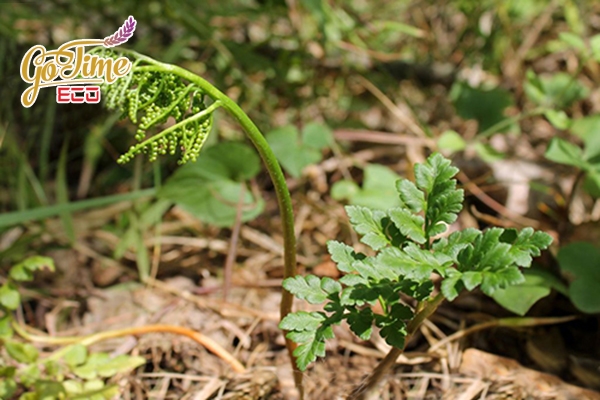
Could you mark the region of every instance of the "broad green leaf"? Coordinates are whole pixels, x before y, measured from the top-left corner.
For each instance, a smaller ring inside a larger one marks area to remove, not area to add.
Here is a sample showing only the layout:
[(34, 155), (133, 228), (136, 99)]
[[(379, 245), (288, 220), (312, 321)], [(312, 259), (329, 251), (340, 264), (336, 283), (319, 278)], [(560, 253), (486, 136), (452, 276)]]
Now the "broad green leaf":
[(395, 183), (401, 177), (389, 168), (382, 165), (370, 164), (365, 167), (362, 189), (352, 182), (344, 181), (336, 182), (332, 188), (332, 196), (337, 200), (347, 200), (350, 204), (367, 207), (374, 209), (386, 210), (400, 205), (396, 190), (394, 189)]
[(581, 36), (571, 32), (560, 32), (559, 35), (559, 39), (578, 51), (584, 53), (588, 50), (585, 43)]
[(589, 91), (580, 81), (576, 79), (570, 74), (560, 72), (547, 76), (538, 77), (533, 73), (529, 71), (527, 80), (524, 84), (524, 89), (526, 94), (532, 102), (539, 106), (558, 109), (564, 109), (569, 107), (577, 101), (584, 99), (589, 95)]
[(350, 200), (356, 196), (362, 189), (354, 182), (349, 180), (341, 180), (336, 182), (332, 185), (330, 194), (333, 199), (339, 201)]
[(437, 141), (438, 148), (442, 150), (447, 150), (451, 154), (466, 149), (466, 142), (459, 133), (453, 130), (447, 130), (441, 134)]
[(474, 143), (473, 147), (479, 157), (484, 161), (490, 163), (502, 160), (505, 158), (505, 154), (494, 149), (490, 144), (484, 143), (478, 141)]
[(17, 388), (17, 385), (14, 379), (10, 378), (6, 378), (8, 379), (4, 379), (0, 380), (0, 398), (3, 399), (11, 399), (16, 392)]
[(553, 162), (575, 166), (585, 170), (587, 166), (584, 160), (581, 148), (560, 138), (552, 138), (544, 156)]
[(548, 295), (554, 285), (554, 281), (550, 281), (540, 274), (532, 274), (531, 271), (527, 271), (523, 274), (525, 279), (522, 283), (497, 290), (493, 293), (492, 298), (503, 307), (508, 310), (522, 316), (526, 314), (531, 307), (538, 301)]
[(23, 343), (12, 341), (5, 341), (4, 346), (10, 356), (15, 360), (21, 363), (26, 363), (31, 364), (35, 362), (38, 357), (38, 352), (36, 348), (32, 345), (28, 343)]
[(498, 87), (491, 89), (481, 87), (477, 88), (472, 88), (467, 82), (456, 82), (452, 87), (450, 95), (459, 116), (466, 119), (474, 119), (478, 121), (479, 125), (479, 130), (483, 131), (505, 119), (504, 114), (505, 109), (514, 103), (512, 94), (506, 90)]
[(84, 364), (73, 369), (74, 374), (84, 379), (95, 379), (98, 377), (111, 377), (119, 373), (122, 373), (138, 367), (146, 363), (145, 358), (137, 356), (121, 355), (111, 358), (107, 353), (91, 353)]
[(348, 273), (355, 272), (355, 269), (351, 266), (355, 261), (364, 259), (366, 257), (362, 254), (356, 253), (353, 248), (345, 244), (332, 240), (327, 242), (328, 251), (331, 256), (333, 261), (336, 262), (337, 267), (340, 271)]
[[(235, 181), (243, 176), (250, 176), (239, 170), (243, 166), (235, 164), (230, 165), (226, 163), (225, 159), (219, 159), (222, 143), (210, 148), (194, 163), (189, 163), (179, 168), (167, 181), (161, 188), (157, 194), (159, 198), (172, 201), (201, 220), (214, 225), (224, 227), (232, 226), (235, 222), (241, 190), (244, 190), (242, 220), (244, 222), (251, 220), (260, 214), (264, 207), (264, 201), (259, 197), (255, 198), (250, 190), (241, 188), (246, 183)], [(251, 156), (248, 160), (248, 171), (255, 170), (254, 166), (255, 159)]]
[(301, 276), (297, 276), (285, 279), (283, 283), (283, 287), (299, 299), (303, 299), (312, 304), (318, 304), (322, 303), (327, 299), (328, 293), (321, 288), (321, 279), (318, 277), (313, 275)]
[(97, 371), (98, 376), (106, 378), (114, 376), (117, 374), (127, 372), (145, 364), (147, 360), (143, 357), (139, 356), (120, 355), (110, 359), (109, 361), (98, 366)]
[(373, 211), (369, 208), (358, 206), (346, 206), (346, 212), (349, 217), (354, 230), (362, 236), (361, 241), (369, 246), (374, 250), (378, 250), (390, 244), (390, 241), (384, 232), (383, 221), (388, 216), (382, 211), (377, 210)]
[(550, 123), (556, 128), (562, 130), (568, 129), (571, 124), (571, 120), (565, 112), (561, 110), (557, 111), (558, 110), (549, 109), (544, 112), (544, 114)]
[(62, 383), (46, 380), (38, 380), (35, 384), (35, 392), (39, 400), (52, 400), (60, 398), (66, 395), (67, 393)]
[(260, 171), (260, 159), (255, 150), (249, 146), (240, 142), (229, 141), (222, 142), (208, 148), (203, 152), (202, 157), (206, 157), (213, 161), (218, 162), (224, 166), (227, 171), (227, 177), (237, 182), (242, 182), (256, 177)]
[(82, 364), (86, 361), (88, 354), (87, 348), (80, 344), (74, 344), (69, 346), (63, 350), (64, 352), (62, 357), (67, 364), (71, 367), (75, 367)]
[(569, 296), (574, 305), (580, 310), (587, 313), (596, 313), (600, 312), (600, 297), (598, 293), (600, 286), (600, 250), (590, 243), (582, 242), (575, 242), (562, 247), (559, 251), (557, 256), (560, 267), (562, 271), (568, 273), (573, 280), (569, 286)]
[(311, 147), (320, 150), (330, 146), (334, 143), (334, 138), (331, 129), (327, 126), (320, 123), (312, 122), (305, 125), (302, 131), (302, 139), (304, 146)]
[(0, 339), (9, 339), (12, 337), (13, 333), (12, 326), (11, 328), (12, 316), (8, 313), (0, 317)]
[(422, 216), (413, 214), (406, 209), (399, 208), (395, 208), (388, 211), (389, 217), (402, 234), (416, 242), (422, 244), (426, 242), (426, 239), (423, 227), (425, 221)]
[(309, 165), (318, 163), (322, 156), (320, 151), (312, 147), (306, 145), (300, 142), (298, 130), (293, 126), (286, 126), (268, 132), (265, 136), (269, 144), (282, 166), (288, 173), (294, 177), (300, 177), (304, 168)]
[(5, 282), (0, 288), (0, 305), (10, 310), (15, 310), (19, 307), (20, 301), (20, 295), (18, 291), (16, 286), (10, 282)]
[(424, 193), (417, 188), (414, 183), (406, 179), (402, 179), (396, 182), (396, 188), (403, 206), (406, 206), (411, 212), (415, 213), (419, 213), (424, 209), (426, 204), (425, 201)]

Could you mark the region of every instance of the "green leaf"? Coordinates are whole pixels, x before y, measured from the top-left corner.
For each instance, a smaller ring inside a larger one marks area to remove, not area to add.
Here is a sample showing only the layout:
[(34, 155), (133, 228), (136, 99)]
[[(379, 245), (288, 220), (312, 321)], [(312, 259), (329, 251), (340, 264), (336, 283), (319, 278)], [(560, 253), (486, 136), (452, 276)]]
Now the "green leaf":
[(369, 340), (371, 336), (372, 332), (372, 327), (374, 319), (373, 311), (369, 307), (361, 310), (355, 310), (351, 311), (347, 318), (347, 321), (349, 325), (351, 330), (362, 340)]
[(396, 182), (396, 188), (403, 206), (407, 207), (411, 211), (414, 213), (419, 213), (424, 209), (426, 204), (425, 200), (424, 193), (417, 188), (414, 183), (406, 179), (402, 179)]
[(25, 363), (32, 364), (37, 360), (38, 356), (38, 352), (36, 348), (32, 345), (28, 343), (23, 343), (12, 341), (5, 341), (4, 346), (10, 356), (15, 360), (21, 363)]
[(0, 398), (5, 399), (11, 399), (16, 392), (17, 388), (17, 385), (14, 379), (10, 378), (6, 379), (4, 379), (0, 380)]
[(589, 243), (583, 242), (575, 242), (562, 247), (559, 251), (557, 257), (561, 270), (571, 275), (573, 280), (569, 286), (569, 296), (574, 305), (581, 311), (592, 314), (600, 312), (600, 296), (598, 296), (598, 288), (600, 288), (600, 250), (596, 247)]
[[(510, 243), (511, 247), (509, 253), (514, 259), (513, 262), (517, 265), (523, 267), (529, 267), (532, 261), (532, 256), (536, 257), (540, 255), (542, 250), (547, 249), (553, 241), (552, 237), (547, 233), (539, 231), (534, 231), (533, 228), (528, 227), (516, 233), (516, 231), (508, 230), (503, 233), (500, 238), (501, 241)], [(513, 236), (516, 234), (516, 239), (508, 238), (508, 234)]]
[(355, 183), (347, 181), (336, 182), (332, 188), (332, 197), (335, 192), (335, 200), (348, 200), (349, 204), (368, 207), (372, 209), (386, 210), (401, 205), (394, 188), (395, 182), (401, 177), (389, 168), (382, 165), (370, 164), (365, 167), (364, 172), (363, 185), (361, 189)]
[(304, 144), (300, 143), (298, 131), (296, 127), (289, 125), (268, 132), (265, 136), (269, 145), (275, 154), (282, 166), (288, 173), (294, 177), (300, 177), (304, 168), (309, 165), (318, 163), (322, 157), (320, 151)]
[(333, 133), (329, 127), (320, 123), (312, 122), (305, 125), (302, 131), (302, 141), (305, 146), (314, 148), (318, 150), (321, 150), (332, 145), (334, 141)]
[(91, 353), (84, 364), (73, 369), (73, 373), (83, 379), (95, 379), (98, 377), (111, 377), (119, 373), (123, 373), (140, 366), (146, 363), (146, 359), (138, 356), (121, 355), (111, 358), (107, 353)]
[(477, 153), (478, 156), (484, 161), (490, 163), (502, 160), (505, 156), (505, 154), (500, 152), (493, 148), (490, 144), (484, 143), (478, 141), (474, 143), (473, 147)]
[(157, 193), (158, 198), (172, 201), (201, 220), (220, 227), (228, 227), (234, 225), (241, 191), (244, 190), (242, 209), (242, 222), (248, 221), (259, 215), (264, 207), (264, 201), (259, 197), (254, 197), (251, 191), (243, 187), (246, 183), (238, 181), (254, 176), (258, 172), (260, 163), (255, 153), (248, 147), (239, 143), (229, 143), (225, 142), (208, 148), (196, 162), (187, 164), (179, 168), (166, 182)]
[(413, 214), (406, 209), (399, 208), (395, 208), (388, 211), (389, 217), (402, 234), (416, 242), (422, 244), (426, 242), (425, 231), (424, 233), (423, 226), (425, 221), (422, 216)]
[(496, 290), (492, 295), (493, 299), (504, 308), (519, 315), (524, 316), (535, 303), (549, 294), (556, 278), (550, 281), (540, 274), (535, 273), (533, 274), (527, 270), (524, 274), (525, 281), (519, 284)]
[(383, 221), (388, 216), (382, 211), (373, 211), (369, 208), (358, 206), (346, 206), (345, 208), (353, 227), (356, 232), (363, 236), (361, 239), (362, 242), (368, 245), (374, 250), (378, 250), (389, 245), (390, 241), (386, 235), (384, 230)]
[(433, 271), (445, 271), (446, 267), (453, 261), (447, 256), (439, 253), (435, 254), (422, 249), (413, 243), (409, 243), (403, 250), (393, 247), (383, 249), (376, 258), (377, 263), (382, 267), (379, 270), (380, 274), (389, 269), (396, 281), (400, 276), (420, 282), (426, 279), (429, 279), (430, 275)]
[(499, 122), (505, 119), (504, 114), (505, 109), (514, 103), (511, 93), (504, 89), (498, 87), (491, 89), (480, 87), (474, 88), (465, 82), (456, 82), (452, 87), (450, 95), (459, 116), (466, 119), (474, 119), (478, 121), (480, 131), (484, 131)]
[(451, 154), (466, 149), (466, 142), (459, 133), (453, 130), (447, 130), (441, 134), (437, 141), (438, 148), (442, 150), (447, 150)]
[(61, 398), (61, 396), (65, 396), (67, 393), (62, 383), (46, 380), (39, 380), (35, 382), (35, 392), (39, 400), (52, 400)]
[(298, 312), (290, 313), (284, 318), (282, 320), (279, 325), (280, 329), (292, 331), (314, 331), (326, 320), (326, 316), (322, 313), (318, 312), (310, 312), (300, 311)]
[(10, 282), (5, 282), (0, 288), (0, 305), (10, 310), (15, 310), (19, 307), (20, 303), (20, 295), (17, 288), (14, 284)]
[(526, 94), (532, 102), (539, 106), (557, 109), (565, 109), (569, 107), (577, 101), (584, 99), (589, 96), (589, 91), (579, 80), (575, 79), (570, 74), (559, 72), (549, 76), (539, 77), (529, 70), (527, 76), (527, 80), (524, 84), (524, 89)]
[(328, 251), (331, 256), (333, 261), (336, 262), (338, 270), (348, 273), (355, 272), (355, 270), (352, 265), (355, 261), (364, 259), (366, 257), (362, 254), (359, 254), (355, 252), (353, 248), (345, 244), (335, 241), (328, 241), (327, 243)]
[(74, 344), (66, 347), (63, 351), (63, 355), (62, 357), (69, 367), (74, 367), (78, 366), (82, 364), (86, 361), (88, 354), (87, 348), (80, 344)]
[(482, 232), (473, 228), (468, 228), (461, 231), (454, 232), (447, 237), (436, 240), (432, 247), (434, 251), (445, 254), (451, 258), (455, 263), (459, 263), (457, 259), (459, 252), (470, 244), (474, 243), (477, 238), (482, 235)]
[(10, 269), (9, 276), (16, 281), (29, 281), (33, 280), (33, 272), (40, 270), (44, 270), (54, 272), (55, 268), (54, 262), (51, 258), (47, 257), (39, 256), (32, 256), (19, 263)]
[(561, 110), (557, 111), (557, 110), (550, 109), (545, 111), (544, 114), (550, 123), (556, 128), (562, 130), (568, 129), (571, 125), (571, 121), (565, 112)]
[(559, 163), (578, 167), (582, 169), (586, 169), (587, 165), (584, 160), (581, 148), (562, 139), (556, 137), (551, 140), (547, 150), (546, 149), (545, 157), (552, 161)]
[(9, 339), (13, 336), (13, 332), (11, 324), (12, 320), (12, 316), (7, 313), (1, 317), (0, 318), (0, 339)]
[(567, 44), (576, 50), (583, 53), (587, 52), (587, 48), (583, 39), (578, 35), (571, 32), (560, 32), (559, 35), (559, 39)]
[(305, 300), (312, 304), (319, 304), (323, 302), (327, 299), (327, 294), (320, 288), (320, 279), (313, 275), (302, 276), (298, 275), (298, 276), (288, 278), (284, 280), (283, 287), (298, 298)]
[(341, 180), (336, 182), (332, 185), (330, 194), (333, 199), (337, 201), (348, 200), (353, 198), (362, 190), (355, 182), (348, 180)]
[(307, 367), (310, 363), (315, 361), (317, 357), (325, 357), (325, 339), (332, 338), (333, 336), (333, 330), (329, 326), (321, 330), (309, 332), (311, 335), (298, 336), (296, 332), (291, 332), (286, 336), (295, 342), (300, 344), (293, 353), (296, 358), (297, 356), (297, 366), (301, 371), (305, 371)]
[(524, 282), (524, 277), (520, 270), (516, 267), (509, 267), (496, 271), (482, 271), (483, 279), (481, 286), (482, 292), (489, 296), (492, 296), (494, 292), (498, 289), (504, 288)]
[(442, 293), (447, 300), (452, 301), (460, 294), (464, 286), (461, 279), (463, 274), (459, 271), (454, 269), (448, 269), (445, 279), (442, 282), (440, 288)]
[(596, 34), (590, 38), (590, 46), (592, 51), (592, 55), (594, 59), (598, 62), (600, 62), (600, 34)]

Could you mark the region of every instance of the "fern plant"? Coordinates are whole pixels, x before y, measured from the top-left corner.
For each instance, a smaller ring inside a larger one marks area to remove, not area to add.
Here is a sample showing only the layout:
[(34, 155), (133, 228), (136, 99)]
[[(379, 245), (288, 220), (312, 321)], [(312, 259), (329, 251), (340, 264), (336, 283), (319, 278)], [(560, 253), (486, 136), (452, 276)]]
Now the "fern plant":
[[(129, 150), (118, 159), (118, 163), (126, 163), (139, 154), (146, 155), (150, 161), (156, 160), (160, 155), (181, 153), (179, 160), (180, 164), (196, 160), (212, 127), (214, 112), (221, 107), (237, 120), (260, 155), (273, 183), (281, 215), (284, 244), (284, 277), (296, 277), (296, 246), (292, 203), (284, 175), (275, 155), (260, 130), (240, 107), (223, 93), (203, 78), (178, 66), (162, 63), (144, 55), (128, 50), (97, 47), (90, 51), (105, 57), (127, 56), (132, 62), (132, 68), (129, 74), (112, 84), (101, 86), (106, 106), (110, 109), (120, 110), (122, 114), (138, 127), (135, 137), (138, 143), (131, 146)], [(296, 367), (293, 354), (297, 345), (286, 338), (286, 346), (291, 358), (296, 386), (303, 397), (302, 375)], [(282, 296), (280, 311), (282, 319), (292, 311), (293, 295), (284, 289)], [(174, 123), (168, 127), (164, 127), (170, 118)]]
[[(491, 228), (484, 231), (470, 228), (443, 236), (462, 208), (463, 190), (456, 188), (456, 180), (452, 179), (459, 171), (439, 153), (434, 153), (425, 162), (414, 166), (415, 183), (406, 179), (397, 180), (396, 188), (402, 206), (383, 211), (359, 206), (347, 206), (346, 210), (355, 231), (362, 236), (361, 241), (373, 250), (372, 256), (356, 252), (351, 246), (335, 241), (328, 242), (328, 250), (338, 269), (345, 274), (338, 282), (328, 277), (321, 278), (311, 275), (287, 278), (283, 286), (297, 297), (313, 304), (325, 303), (323, 311), (308, 312), (301, 311), (290, 314), (281, 321), (280, 328), (289, 331), (288, 337), (299, 345), (295, 352), (299, 369), (303, 370), (318, 357), (325, 357), (325, 341), (334, 337), (332, 327), (345, 320), (353, 332), (363, 340), (368, 340), (376, 327), (379, 333), (393, 349), (373, 372), (365, 385), (356, 387), (349, 398), (365, 398), (368, 392), (373, 390), (384, 374), (402, 352), (407, 340), (427, 317), (432, 314), (444, 299), (452, 301), (464, 290), (473, 290), (478, 287), (489, 296), (497, 289), (520, 283), (525, 279), (519, 268), (531, 266), (532, 258), (548, 247), (552, 240), (548, 234), (528, 228), (518, 231), (514, 229)], [(439, 293), (435, 294), (432, 273), (440, 277), (441, 283)], [(377, 303), (382, 312), (375, 312), (372, 307)], [(406, 298), (412, 298), (415, 302), (406, 302)]]

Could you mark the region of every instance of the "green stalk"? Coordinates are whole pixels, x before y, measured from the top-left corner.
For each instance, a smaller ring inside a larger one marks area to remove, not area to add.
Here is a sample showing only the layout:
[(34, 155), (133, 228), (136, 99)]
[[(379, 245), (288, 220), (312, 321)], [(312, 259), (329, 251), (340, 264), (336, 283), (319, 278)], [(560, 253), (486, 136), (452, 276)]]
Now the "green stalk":
[[(153, 66), (158, 70), (172, 73), (196, 85), (223, 108), (238, 121), (257, 150), (263, 161), (269, 174), (274, 186), (281, 216), (284, 241), (284, 278), (297, 276), (296, 253), (296, 242), (294, 228), (294, 218), (291, 198), (283, 172), (274, 154), (260, 130), (248, 116), (236, 103), (207, 81), (199, 76), (183, 68), (169, 64), (165, 64), (133, 51), (119, 49), (119, 52), (130, 55)], [(291, 359), (295, 382), (296, 386), (300, 392), (301, 399), (303, 397), (302, 380), (302, 373), (297, 367), (293, 352), (297, 345), (286, 337), (286, 346)], [(292, 311), (293, 295), (283, 288), (280, 310), (281, 320)], [(284, 336), (288, 333), (284, 331)]]

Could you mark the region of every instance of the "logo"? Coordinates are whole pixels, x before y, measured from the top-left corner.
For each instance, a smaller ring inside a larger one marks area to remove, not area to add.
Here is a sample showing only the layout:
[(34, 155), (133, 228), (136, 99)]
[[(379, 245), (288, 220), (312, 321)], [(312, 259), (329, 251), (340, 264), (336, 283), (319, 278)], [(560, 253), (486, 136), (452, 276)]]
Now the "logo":
[(125, 43), (133, 35), (137, 23), (133, 16), (129, 16), (122, 26), (112, 35), (103, 39), (80, 39), (67, 42), (55, 50), (49, 51), (42, 45), (36, 45), (30, 48), (24, 56), (21, 63), (20, 70), (21, 77), (26, 83), (31, 84), (23, 93), (21, 97), (21, 102), (24, 107), (29, 108), (35, 103), (41, 88), (56, 87), (56, 99), (58, 103), (100, 103), (100, 89), (98, 85), (103, 83), (111, 84), (131, 71), (132, 62), (125, 57), (113, 58), (84, 53), (85, 46), (102, 46), (109, 48)]

